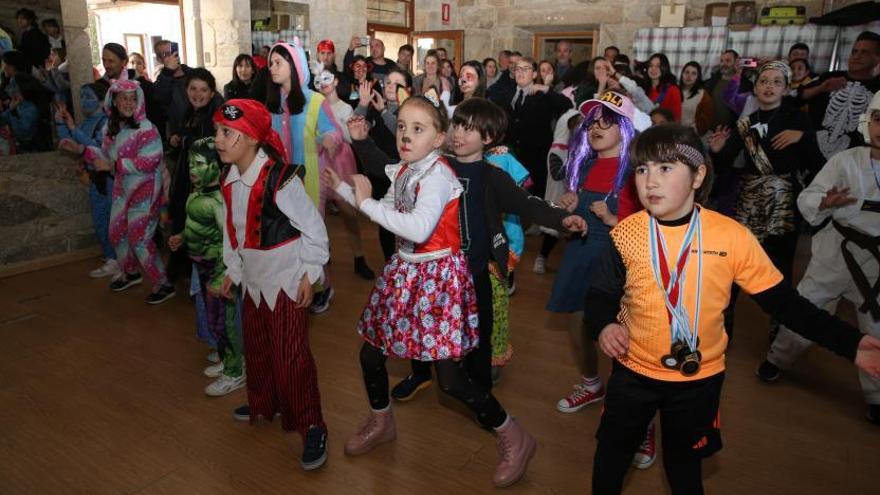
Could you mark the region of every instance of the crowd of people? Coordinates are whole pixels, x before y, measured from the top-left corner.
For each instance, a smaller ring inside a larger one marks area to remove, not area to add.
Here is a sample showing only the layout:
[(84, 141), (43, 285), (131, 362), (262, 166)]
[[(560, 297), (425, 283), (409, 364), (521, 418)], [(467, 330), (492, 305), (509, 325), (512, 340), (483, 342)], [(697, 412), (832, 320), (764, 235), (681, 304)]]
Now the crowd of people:
[[(512, 50), (456, 65), (442, 49), (428, 51), (414, 74), (413, 46), (401, 46), (396, 62), (386, 57), (381, 39), (352, 37), (339, 66), (335, 42), (319, 41), (312, 61), (299, 41), (277, 43), (236, 57), (230, 83), (220, 90), (211, 71), (182, 64), (173, 42), (162, 40), (154, 48), (161, 68), (151, 78), (141, 57), (112, 42), (102, 48), (103, 75), (78, 90), (84, 118), (76, 123), (63, 97), (45, 109), (55, 123), (61, 151), (81, 157), (104, 264), (88, 275), (111, 278), (110, 290), (121, 292), (148, 278), (153, 288), (145, 302), (160, 305), (189, 278), (198, 335), (210, 347), (207, 395), (219, 397), (246, 386), (248, 402), (234, 411), (236, 420), (280, 417), (283, 427), (303, 435), (302, 468), (317, 469), (327, 460), (327, 432), (308, 335), (308, 315), (328, 312), (334, 293), (330, 267), (326, 212), (339, 213), (356, 277), (375, 282), (356, 328), (364, 341), (359, 354), (369, 409), (364, 423), (345, 440), (345, 453), (355, 457), (397, 437), (391, 399), (406, 402), (433, 383), (468, 407), (481, 425), (498, 436), (499, 459), (492, 479), (498, 488), (515, 484), (524, 474), (538, 444), (491, 392), (513, 354), (507, 316), (527, 233), (542, 236), (532, 271), (547, 275), (549, 254), (561, 242), (564, 250), (545, 309), (572, 315), (571, 340), (581, 377), (555, 407), (566, 414), (604, 400), (592, 480), (594, 493), (619, 493), (629, 467), (647, 468), (655, 461), (655, 414), (663, 431), (664, 468), (673, 493), (702, 494), (701, 460), (720, 449), (718, 413), (726, 350), (735, 332), (733, 310), (739, 291), (748, 292), (773, 319), (771, 348), (756, 372), (762, 381), (775, 381), (813, 341), (854, 362), (859, 369), (868, 420), (880, 425), (880, 281), (880, 34), (865, 31), (856, 40), (844, 71), (813, 74), (807, 45), (793, 44), (787, 59), (748, 64), (734, 50), (725, 50), (708, 80), (695, 60), (675, 74), (662, 52), (636, 63), (614, 46), (595, 59), (573, 63), (571, 42), (557, 42), (555, 60), (537, 60)], [(29, 115), (44, 112), (33, 93), (48, 86), (34, 75), (49, 57), (34, 46), (55, 45), (58, 31), (42, 33), (24, 8), (18, 19), (30, 25), (17, 49), (3, 53), (5, 108), (0, 117), (17, 149), (38, 149)], [(378, 276), (365, 258), (358, 215), (377, 224), (384, 266)], [(812, 232), (812, 259), (796, 290), (791, 272), (798, 238)], [(411, 360), (412, 373), (392, 387), (384, 364), (389, 357)], [(858, 330), (830, 315), (842, 297), (858, 305)], [(600, 352), (612, 358), (614, 372), (605, 384), (597, 372)]]

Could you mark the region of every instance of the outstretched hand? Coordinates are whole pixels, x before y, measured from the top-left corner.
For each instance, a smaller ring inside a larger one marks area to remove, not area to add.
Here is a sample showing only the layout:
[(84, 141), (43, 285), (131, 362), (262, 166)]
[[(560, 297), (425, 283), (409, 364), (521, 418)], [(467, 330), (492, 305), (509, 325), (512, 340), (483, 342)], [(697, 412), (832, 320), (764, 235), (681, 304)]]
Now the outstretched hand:
[(337, 173), (332, 169), (328, 167), (322, 172), (321, 177), (321, 182), (323, 186), (332, 190), (335, 190), (341, 182), (341, 179)]
[(728, 138), (730, 137), (731, 131), (729, 127), (719, 125), (710, 133), (709, 140), (709, 145), (710, 149), (713, 153), (717, 153), (721, 151), (726, 143)]
[(845, 187), (839, 189), (835, 186), (828, 190), (820, 202), (819, 206), (819, 210), (822, 210), (830, 208), (835, 208), (852, 204), (857, 202), (857, 198), (849, 195), (849, 188)]
[(360, 141), (364, 140), (368, 137), (369, 129), (366, 119), (362, 116), (353, 116), (347, 121), (347, 125), (352, 141)]
[(359, 209), (364, 201), (372, 197), (372, 186), (368, 178), (362, 174), (356, 174), (352, 176), (352, 180), (355, 191), (356, 204)]

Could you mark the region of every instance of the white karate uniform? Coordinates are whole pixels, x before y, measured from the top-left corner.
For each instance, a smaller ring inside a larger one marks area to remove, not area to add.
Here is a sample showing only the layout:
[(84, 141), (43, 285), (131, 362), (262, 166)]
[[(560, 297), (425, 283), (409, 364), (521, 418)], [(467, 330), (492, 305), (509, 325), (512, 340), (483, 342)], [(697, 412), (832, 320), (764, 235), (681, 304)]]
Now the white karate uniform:
[[(812, 225), (818, 225), (830, 217), (837, 222), (873, 237), (880, 237), (880, 213), (861, 210), (865, 200), (880, 201), (880, 166), (872, 167), (869, 147), (858, 147), (841, 152), (831, 158), (808, 187), (798, 196), (798, 206), (805, 219)], [(830, 223), (812, 238), (812, 256), (804, 276), (797, 288), (799, 293), (819, 307), (833, 314), (841, 298), (846, 298), (858, 307), (863, 304), (863, 297), (857, 288), (842, 255), (843, 235)], [(788, 368), (813, 343), (788, 329), (782, 326), (766, 358), (773, 364), (782, 369)], [(880, 268), (874, 255), (849, 242), (847, 248), (854, 256), (872, 287), (877, 281)], [(851, 205), (819, 211), (819, 203), (830, 188), (834, 187), (849, 188), (849, 195), (858, 200)], [(860, 370), (860, 382), (867, 404), (880, 404), (880, 382)], [(880, 321), (874, 320), (869, 312), (857, 312), (858, 324), (861, 331), (880, 338)]]

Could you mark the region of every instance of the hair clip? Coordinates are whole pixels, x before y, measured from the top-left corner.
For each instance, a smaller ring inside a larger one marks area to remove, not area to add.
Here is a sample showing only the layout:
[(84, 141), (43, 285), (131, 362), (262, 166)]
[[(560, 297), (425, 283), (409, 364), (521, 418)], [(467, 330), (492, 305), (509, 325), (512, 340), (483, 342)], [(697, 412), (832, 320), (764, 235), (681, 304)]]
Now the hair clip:
[(440, 99), (438, 94), (436, 88), (432, 87), (425, 92), (422, 96), (430, 102), (435, 108), (440, 109)]

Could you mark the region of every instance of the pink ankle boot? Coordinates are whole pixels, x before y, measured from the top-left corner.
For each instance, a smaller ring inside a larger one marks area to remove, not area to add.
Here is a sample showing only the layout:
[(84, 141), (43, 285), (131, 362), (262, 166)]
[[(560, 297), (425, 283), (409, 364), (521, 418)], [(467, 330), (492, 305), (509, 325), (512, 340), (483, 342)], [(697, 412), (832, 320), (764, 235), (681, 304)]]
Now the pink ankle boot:
[(502, 488), (510, 486), (519, 481), (526, 471), (529, 462), (534, 455), (537, 447), (535, 439), (524, 430), (513, 418), (509, 417), (506, 423), (497, 429), (499, 460), (493, 477), (493, 481), (496, 487)]
[(354, 435), (353, 435), (346, 441), (344, 450), (347, 455), (354, 456), (364, 454), (379, 445), (396, 439), (396, 426), (391, 408), (389, 407), (383, 411), (371, 411), (370, 415)]

